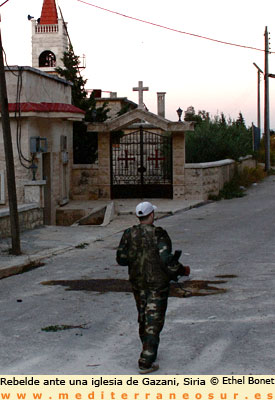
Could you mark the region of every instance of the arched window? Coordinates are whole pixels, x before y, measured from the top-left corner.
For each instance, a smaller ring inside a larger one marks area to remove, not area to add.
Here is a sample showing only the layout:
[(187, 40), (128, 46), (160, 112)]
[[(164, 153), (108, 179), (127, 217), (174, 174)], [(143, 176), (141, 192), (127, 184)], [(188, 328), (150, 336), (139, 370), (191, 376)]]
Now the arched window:
[(55, 67), (56, 65), (56, 57), (54, 53), (48, 50), (43, 52), (42, 52), (39, 57), (39, 67)]

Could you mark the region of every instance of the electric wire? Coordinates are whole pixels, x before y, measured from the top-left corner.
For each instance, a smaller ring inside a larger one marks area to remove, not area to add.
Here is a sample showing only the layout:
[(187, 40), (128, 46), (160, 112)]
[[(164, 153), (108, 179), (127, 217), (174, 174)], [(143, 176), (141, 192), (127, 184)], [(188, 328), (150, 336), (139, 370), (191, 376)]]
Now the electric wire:
[[(141, 19), (123, 14), (115, 11), (111, 10), (95, 5), (83, 0), (76, 0), (79, 2), (104, 11), (124, 17), (133, 20), (151, 25), (157, 27), (175, 32), (207, 40), (222, 44), (227, 45), (243, 48), (253, 50), (264, 52), (266, 52), (266, 50), (250, 46), (242, 45), (211, 38), (204, 36), (187, 32), (172, 28), (162, 25)], [(269, 51), (269, 54), (275, 54), (275, 52), (273, 52)]]
[(33, 160), (28, 159), (24, 157), (21, 146), (22, 129), (21, 120), (21, 105), (20, 103), (22, 87), (22, 76), (23, 68), (18, 66), (17, 65), (18, 70), (18, 74), (17, 74), (12, 70), (8, 64), (7, 59), (6, 53), (3, 47), (2, 48), (2, 52), (3, 50), (5, 60), (5, 64), (8, 69), (13, 75), (17, 77), (16, 101), (15, 108), (15, 114), (14, 114), (16, 122), (16, 141), (19, 160), (22, 166), (27, 169), (30, 169), (30, 166), (25, 165), (22, 160), (22, 159), (26, 161), (27, 162), (32, 163)]
[(17, 85), (16, 102), (15, 109), (16, 131), (16, 135), (17, 147), (19, 158), (19, 160), (22, 166), (27, 169), (31, 169), (31, 165), (26, 165), (23, 161), (23, 160), (29, 163), (33, 163), (33, 156), (32, 159), (28, 159), (23, 155), (22, 148), (21, 140), (22, 138), (22, 128), (21, 107), (21, 95), (23, 83), (22, 81), (23, 67), (18, 67), (18, 71), (19, 71), (17, 78)]
[(18, 75), (12, 70), (8, 64), (7, 59), (6, 53), (3, 47), (2, 48), (4, 55), (5, 60), (5, 64), (8, 69), (14, 76), (18, 77)]
[[(70, 48), (72, 51), (74, 55), (75, 56), (76, 56), (74, 51), (73, 47), (69, 34), (66, 23), (65, 22), (62, 11), (60, 6), (58, 6), (59, 8), (60, 13), (63, 24), (66, 34), (67, 37), (69, 42)], [(80, 70), (78, 63), (77, 66), (78, 73), (81, 77), (81, 73)]]
[(21, 99), (22, 83), (22, 78), (23, 68), (18, 66), (16, 66), (18, 69), (18, 74), (17, 74), (12, 70), (8, 64), (7, 59), (6, 53), (3, 47), (2, 48), (4, 55), (5, 60), (5, 64), (8, 69), (17, 79), (16, 103), (15, 106), (15, 114), (14, 114), (16, 122), (16, 137), (17, 149), (19, 157), (19, 160), (22, 166), (27, 169), (30, 169), (30, 166), (25, 165), (22, 160), (22, 159), (28, 163), (32, 163), (33, 161), (33, 156), (31, 160), (24, 157), (22, 150), (21, 141), (22, 135), (21, 114), (21, 102), (20, 104)]
[(0, 6), (1, 7), (9, 1), (10, 0), (7, 0), (3, 2)]

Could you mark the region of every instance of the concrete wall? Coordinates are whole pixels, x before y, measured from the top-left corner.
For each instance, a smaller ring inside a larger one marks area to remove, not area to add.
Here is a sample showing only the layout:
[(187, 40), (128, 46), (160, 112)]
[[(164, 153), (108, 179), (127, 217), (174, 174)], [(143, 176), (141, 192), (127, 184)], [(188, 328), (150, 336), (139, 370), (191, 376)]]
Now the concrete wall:
[[(23, 231), (28, 229), (32, 229), (39, 226), (43, 225), (43, 210), (36, 205), (28, 204), (30, 205), (22, 205), (18, 207), (19, 219), (20, 230)], [(9, 208), (0, 209), (0, 238), (10, 237), (10, 223)]]
[[(32, 102), (37, 103), (42, 102), (71, 104), (71, 85), (64, 80), (52, 75), (47, 74), (31, 67), (23, 67), (24, 69), (22, 75), (22, 88), (20, 98), (20, 102)], [(9, 103), (16, 103), (17, 85), (17, 77), (13, 75), (11, 71), (5, 70), (5, 73), (7, 85), (7, 90)], [(16, 69), (12, 72), (18, 75), (18, 69)]]
[[(20, 164), (16, 143), (16, 123), (14, 119), (10, 120), (11, 128), (14, 159), (15, 173), (17, 193), (17, 199), (19, 204), (24, 202), (24, 186), (25, 182), (32, 179), (32, 175), (30, 170), (26, 169)], [(22, 147), (21, 145), (22, 152), (27, 159), (30, 157), (28, 141), (24, 138), (28, 137), (28, 127), (24, 119), (21, 126), (22, 130)], [(2, 128), (2, 125), (0, 125), (0, 170), (6, 171), (6, 166), (4, 148)], [(8, 200), (7, 187), (6, 176), (5, 172), (5, 194), (2, 203), (6, 207)], [(24, 162), (28, 166), (31, 164)]]
[[(42, 180), (45, 178), (45, 157), (49, 165), (47, 176), (47, 181), (51, 184), (44, 187), (50, 192), (45, 203), (45, 208), (49, 209), (48, 223), (55, 224), (55, 210), (58, 205), (68, 202), (70, 195), (70, 174), (72, 162), (73, 144), (73, 122), (61, 113), (51, 113), (27, 112), (21, 114), (21, 152), (27, 160), (31, 160), (30, 145), (30, 138), (37, 136), (47, 139), (47, 151), (44, 153), (36, 153), (34, 162), (37, 166), (36, 180)], [(38, 103), (43, 102), (71, 104), (71, 86), (63, 80), (57, 77), (50, 76), (42, 72), (29, 67), (24, 67), (22, 74), (22, 80), (21, 103), (32, 102)], [(33, 178), (30, 168), (31, 163), (25, 160), (23, 162), (27, 168), (20, 163), (19, 152), (17, 146), (17, 123), (14, 117), (14, 113), (10, 113), (10, 119), (15, 169), (17, 196), (18, 204), (26, 203), (24, 196), (24, 188)], [(2, 126), (0, 123), (0, 173), (1, 177), (0, 188), (0, 207), (6, 207), (8, 204), (8, 197), (6, 177), (6, 168)], [(16, 103), (17, 78), (10, 71), (6, 71), (8, 93), (9, 103)], [(63, 151), (61, 140), (61, 136), (67, 137), (67, 148)], [(18, 75), (19, 72), (17, 68), (14, 72)]]
[[(51, 153), (51, 175), (52, 199), (53, 209), (66, 198), (69, 199), (70, 175), (72, 160), (72, 123), (69, 121), (45, 119), (46, 118), (23, 118), (21, 128), (21, 149), (25, 158), (30, 159), (30, 138), (33, 136), (39, 136), (47, 138), (48, 146), (48, 152)], [(13, 117), (11, 120), (11, 127), (13, 147), (17, 194), (17, 199), (19, 204), (25, 203), (24, 194), (24, 185), (28, 182), (32, 180), (32, 174), (31, 170), (24, 168), (20, 163), (16, 141), (16, 123)], [(0, 171), (5, 171), (6, 169), (2, 129), (0, 125)], [(43, 154), (38, 152), (35, 162), (38, 167), (36, 177), (37, 180), (43, 180)], [(67, 137), (68, 165), (62, 163), (61, 140), (62, 135)], [(5, 205), (8, 201), (7, 188), (7, 184), (5, 181), (5, 199), (1, 203)], [(30, 163), (23, 161), (26, 166), (30, 166)]]
[(185, 181), (184, 188), (185, 186), (185, 199), (198, 199), (207, 200), (209, 195), (218, 195), (219, 191), (223, 188), (224, 184), (232, 179), (236, 166), (241, 172), (246, 167), (252, 168), (256, 166), (256, 161), (250, 156), (243, 158), (242, 157), (238, 163), (233, 160), (223, 160), (214, 162), (193, 164), (185, 164), (185, 169), (184, 173)]

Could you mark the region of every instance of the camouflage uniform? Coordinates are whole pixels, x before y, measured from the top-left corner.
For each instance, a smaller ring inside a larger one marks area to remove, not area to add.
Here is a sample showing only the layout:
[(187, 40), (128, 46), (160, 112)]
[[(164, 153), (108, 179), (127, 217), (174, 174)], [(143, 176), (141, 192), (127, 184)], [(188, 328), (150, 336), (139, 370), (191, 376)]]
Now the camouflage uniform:
[(166, 310), (169, 291), (169, 281), (175, 278), (181, 263), (172, 264), (171, 261), (173, 257), (171, 253), (172, 249), (171, 241), (166, 231), (160, 227), (146, 224), (139, 224), (127, 229), (122, 236), (117, 252), (117, 262), (121, 265), (128, 265), (129, 277), (132, 286), (138, 312), (139, 332), (140, 337), (143, 347), (139, 361), (139, 366), (147, 368), (155, 361), (157, 354), (160, 333), (164, 324)]

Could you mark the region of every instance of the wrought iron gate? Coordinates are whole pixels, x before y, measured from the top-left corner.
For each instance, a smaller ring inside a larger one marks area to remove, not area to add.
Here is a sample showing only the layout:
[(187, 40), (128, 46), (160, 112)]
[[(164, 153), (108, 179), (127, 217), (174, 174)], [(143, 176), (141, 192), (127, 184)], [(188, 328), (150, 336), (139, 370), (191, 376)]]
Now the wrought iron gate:
[(147, 131), (140, 127), (140, 130), (126, 134), (122, 132), (116, 132), (112, 134), (111, 141), (111, 194), (112, 198), (172, 198), (172, 140), (170, 135), (162, 135)]

